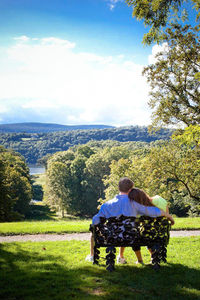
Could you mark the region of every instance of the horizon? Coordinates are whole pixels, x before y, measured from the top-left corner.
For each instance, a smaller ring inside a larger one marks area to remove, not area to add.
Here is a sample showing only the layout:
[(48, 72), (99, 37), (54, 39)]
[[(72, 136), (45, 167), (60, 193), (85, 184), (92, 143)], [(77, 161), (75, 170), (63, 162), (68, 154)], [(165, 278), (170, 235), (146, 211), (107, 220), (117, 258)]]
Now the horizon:
[(134, 126), (132, 127), (142, 126), (147, 127), (149, 126), (141, 125), (133, 125), (121, 126), (117, 126), (105, 124), (99, 124), (101, 123), (97, 124), (66, 124), (47, 122), (40, 122), (30, 121), (26, 121), (28, 122), (23, 122), (7, 123), (0, 123), (0, 127), (1, 126), (13, 125), (24, 124), (22, 125), (27, 124), (25, 125), (30, 124), (35, 124), (50, 125), (67, 126), (71, 127), (82, 126), (105, 126), (117, 128), (120, 127), (129, 127)]
[(22, 123), (26, 122), (55, 123), (71, 126), (84, 124), (91, 125), (104, 124), (117, 127), (122, 126), (147, 126), (151, 124), (151, 111), (148, 105), (150, 88), (142, 74), (143, 67), (152, 62), (156, 53), (162, 49), (164, 45), (143, 46), (142, 41), (143, 35), (149, 29), (144, 27), (143, 23), (132, 18), (132, 9), (122, 0), (83, 0), (60, 0), (56, 1), (52, 0), (17, 0), (0, 0), (0, 61), (1, 65), (0, 76), (2, 86), (0, 92), (0, 124)]

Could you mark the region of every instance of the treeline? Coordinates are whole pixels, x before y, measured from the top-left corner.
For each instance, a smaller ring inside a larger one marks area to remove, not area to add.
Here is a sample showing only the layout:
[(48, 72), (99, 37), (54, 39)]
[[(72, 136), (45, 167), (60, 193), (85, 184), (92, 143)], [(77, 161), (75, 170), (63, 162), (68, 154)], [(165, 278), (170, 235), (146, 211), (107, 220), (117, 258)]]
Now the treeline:
[(113, 126), (103, 125), (65, 125), (50, 123), (29, 122), (28, 122), (24, 123), (4, 124), (0, 124), (0, 132), (3, 133), (22, 133), (20, 132), (27, 133), (38, 133), (53, 132), (58, 131), (77, 130), (94, 129), (113, 128)]
[[(58, 151), (47, 159), (46, 182), (44, 189), (44, 201), (48, 206), (57, 210), (61, 211), (63, 216), (65, 213), (82, 216), (91, 216), (96, 213), (99, 204), (113, 197), (118, 191), (117, 185), (120, 177), (127, 176), (131, 178), (134, 182), (136, 187), (142, 188), (151, 196), (158, 194), (167, 199), (170, 207), (170, 211), (178, 216), (199, 216), (200, 212), (200, 126), (188, 126), (181, 134), (175, 133), (169, 141), (158, 141), (150, 143), (138, 142), (132, 142), (118, 144), (114, 141), (102, 141), (90, 142), (84, 145), (78, 145), (71, 148), (66, 151)], [(13, 151), (0, 147), (0, 221), (7, 221), (18, 220), (24, 218), (31, 217), (31, 207), (30, 202), (32, 198), (32, 190), (30, 177), (28, 168), (23, 157), (19, 154)]]
[(154, 134), (150, 134), (147, 127), (133, 126), (128, 127), (112, 128), (103, 129), (83, 130), (77, 130), (61, 132), (45, 133), (0, 133), (0, 144), (6, 148), (10, 148), (18, 152), (25, 157), (26, 161), (29, 163), (35, 164), (38, 160), (48, 154), (52, 154), (58, 151), (66, 150), (75, 145), (84, 144), (90, 141), (96, 141), (109, 140), (121, 142), (138, 141), (146, 142), (150, 142), (162, 139), (167, 140), (171, 135), (173, 130), (166, 129), (162, 129), (158, 131)]
[(30, 203), (32, 196), (32, 191), (31, 182), (29, 174), (29, 169), (26, 164), (24, 158), (19, 154), (12, 151), (9, 151), (4, 148), (0, 146), (0, 221), (7, 221), (20, 220), (29, 214), (30, 207)]
[(131, 178), (134, 182), (136, 187), (142, 188), (151, 196), (158, 194), (162, 196), (168, 200), (171, 212), (179, 216), (198, 216), (200, 212), (200, 150), (199, 146), (200, 134), (200, 130), (199, 126), (189, 126), (182, 134), (178, 134), (167, 142), (153, 143), (151, 147), (145, 148), (144, 147), (131, 149), (128, 144), (117, 146), (101, 148), (95, 148), (87, 145), (81, 146), (61, 152), (56, 153), (48, 160), (47, 169), (47, 182), (44, 199), (51, 207), (58, 209), (64, 214), (66, 212), (71, 214), (92, 216), (97, 210), (97, 206), (101, 203), (113, 197), (118, 191), (117, 185), (120, 177), (127, 176)]

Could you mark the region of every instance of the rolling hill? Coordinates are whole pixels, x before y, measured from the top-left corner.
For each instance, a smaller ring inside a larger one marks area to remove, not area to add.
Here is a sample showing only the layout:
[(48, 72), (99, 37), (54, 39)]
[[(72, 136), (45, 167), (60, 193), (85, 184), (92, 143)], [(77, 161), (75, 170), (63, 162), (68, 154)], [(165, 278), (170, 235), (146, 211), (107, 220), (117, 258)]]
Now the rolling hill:
[(43, 133), (52, 132), (63, 131), (80, 130), (101, 129), (110, 128), (114, 128), (113, 126), (105, 125), (65, 125), (50, 123), (49, 123), (27, 122), (26, 123), (22, 123), (4, 124), (0, 124), (0, 133)]
[[(78, 129), (78, 125), (76, 130), (72, 130), (44, 132), (12, 132), (0, 133), (0, 145), (8, 149), (12, 149), (22, 154), (28, 163), (35, 163), (44, 156), (48, 154), (52, 154), (58, 151), (64, 151), (76, 145), (82, 145), (92, 141), (96, 143), (110, 141), (122, 143), (126, 142), (147, 143), (155, 142), (158, 140), (168, 140), (170, 137), (173, 131), (169, 129), (162, 129), (158, 131), (153, 135), (148, 132), (148, 128), (144, 126), (134, 126), (114, 128), (92, 129)], [(86, 124), (84, 128), (88, 128)], [(38, 125), (34, 130), (38, 129)], [(60, 127), (55, 126), (54, 129)]]

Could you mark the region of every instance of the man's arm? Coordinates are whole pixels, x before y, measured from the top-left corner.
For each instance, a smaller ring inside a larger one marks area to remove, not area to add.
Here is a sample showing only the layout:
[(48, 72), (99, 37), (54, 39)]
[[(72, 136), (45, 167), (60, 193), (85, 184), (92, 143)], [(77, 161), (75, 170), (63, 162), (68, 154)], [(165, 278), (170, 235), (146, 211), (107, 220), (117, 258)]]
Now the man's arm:
[(151, 206), (145, 206), (138, 203), (134, 201), (133, 200), (133, 204), (136, 210), (137, 214), (142, 215), (144, 215), (152, 217), (156, 217), (161, 216), (161, 210), (158, 208), (153, 206), (149, 207)]
[(138, 213), (138, 214), (142, 215), (146, 215), (151, 217), (164, 216), (169, 220), (170, 220), (172, 225), (174, 225), (175, 222), (172, 216), (167, 212), (165, 212), (156, 207), (150, 207), (142, 205), (134, 201), (135, 208), (137, 209)]

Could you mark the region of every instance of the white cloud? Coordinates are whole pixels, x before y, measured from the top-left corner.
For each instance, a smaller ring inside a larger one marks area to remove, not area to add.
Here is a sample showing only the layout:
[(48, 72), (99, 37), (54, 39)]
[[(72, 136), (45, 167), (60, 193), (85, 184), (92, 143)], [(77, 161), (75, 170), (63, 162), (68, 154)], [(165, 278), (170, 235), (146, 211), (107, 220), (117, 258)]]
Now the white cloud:
[(29, 37), (28, 37), (24, 35), (23, 36), (15, 37), (14, 40), (21, 41), (21, 42), (25, 42), (29, 40)]
[(111, 11), (116, 7), (117, 3), (121, 2), (121, 3), (125, 1), (123, 0), (106, 0), (108, 3), (108, 5)]
[(0, 61), (1, 65), (0, 76), (1, 87), (0, 94), (0, 115), (1, 123), (25, 121), (55, 122), (65, 124), (109, 124), (118, 126), (133, 125), (146, 125), (150, 123), (150, 113), (147, 106), (148, 98), (148, 86), (144, 78), (141, 74), (143, 66), (128, 60), (122, 55), (105, 57), (92, 53), (78, 53), (75, 44), (67, 40), (59, 39), (54, 37), (46, 38), (31, 38), (23, 36), (19, 38), (15, 38), (15, 44), (5, 49), (0, 49)]
[(163, 54), (167, 52), (168, 50), (168, 45), (165, 41), (165, 43), (162, 43), (162, 45), (154, 45), (152, 48), (152, 53), (153, 54), (149, 55), (148, 59), (148, 63), (151, 64), (152, 64), (156, 63), (157, 59), (156, 56), (159, 52), (163, 52)]

